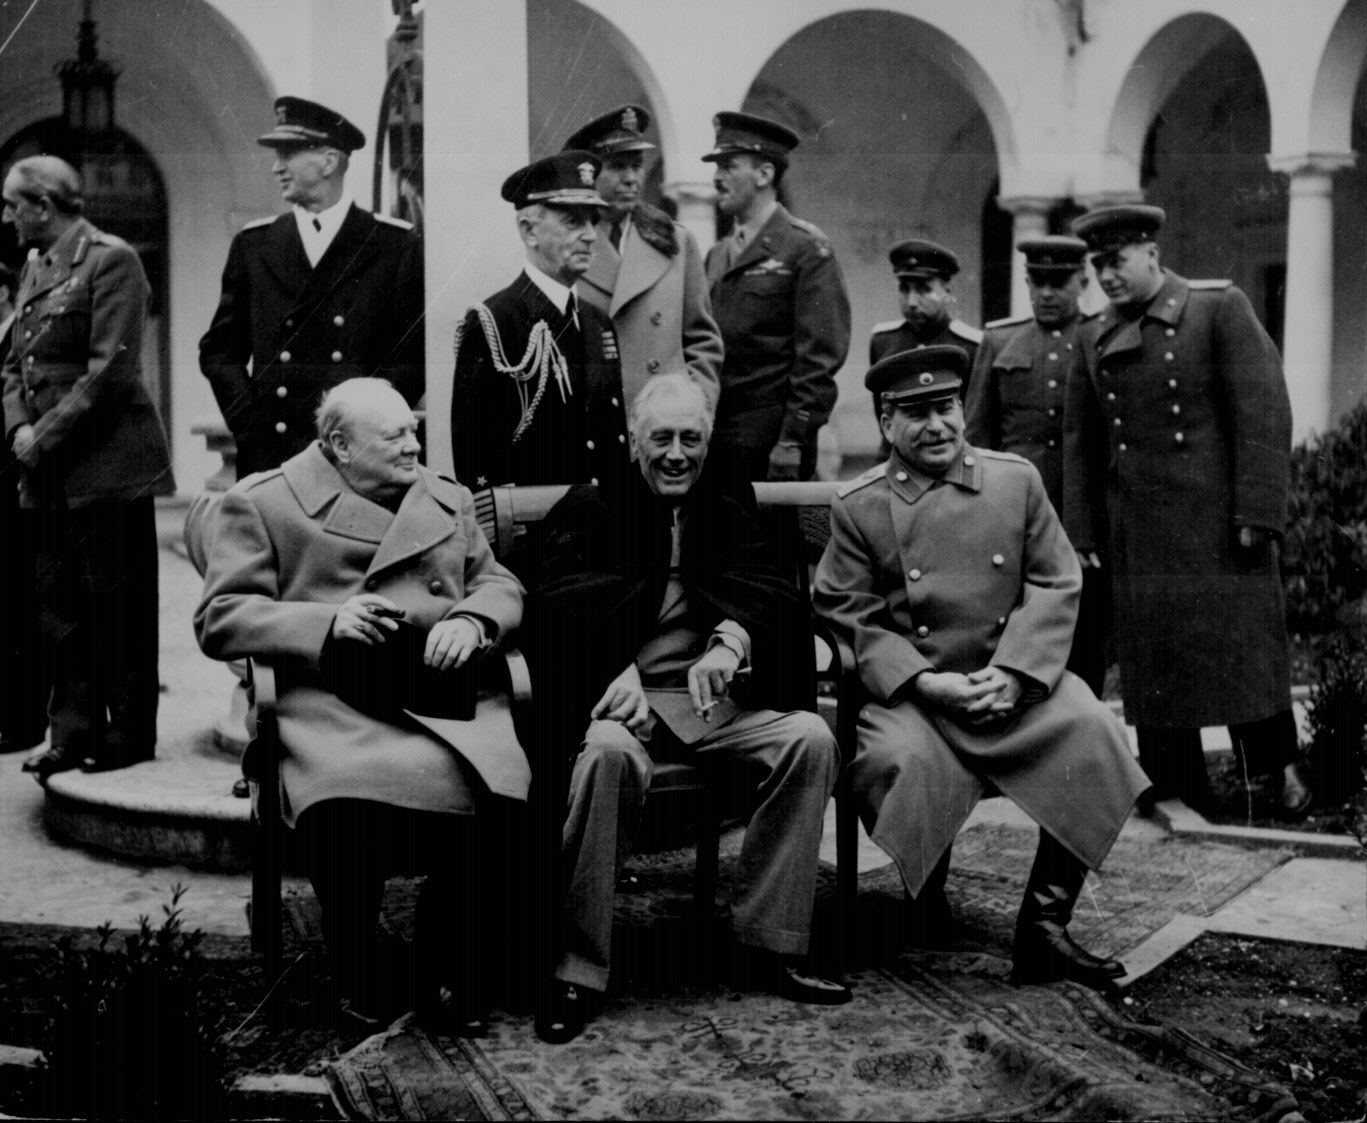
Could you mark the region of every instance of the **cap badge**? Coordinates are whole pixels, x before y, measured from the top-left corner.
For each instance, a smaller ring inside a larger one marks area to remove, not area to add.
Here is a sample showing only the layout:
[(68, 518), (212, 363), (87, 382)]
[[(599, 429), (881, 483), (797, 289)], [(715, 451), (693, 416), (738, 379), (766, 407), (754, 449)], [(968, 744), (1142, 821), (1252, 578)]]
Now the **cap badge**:
[(927, 371), (921, 373), (918, 377), (918, 381), (920, 385), (925, 386), (931, 385), (934, 381), (934, 373)]
[(288, 120), (288, 110), (287, 106), (282, 104), (277, 106), (275, 110), (276, 116), (276, 121), (277, 125), (285, 125)]
[(587, 162), (577, 165), (581, 183), (586, 186), (593, 186), (595, 180), (593, 164)]
[(627, 131), (634, 132), (639, 131), (639, 125), (637, 115), (633, 108), (628, 107), (623, 112), (621, 118), (621, 128)]

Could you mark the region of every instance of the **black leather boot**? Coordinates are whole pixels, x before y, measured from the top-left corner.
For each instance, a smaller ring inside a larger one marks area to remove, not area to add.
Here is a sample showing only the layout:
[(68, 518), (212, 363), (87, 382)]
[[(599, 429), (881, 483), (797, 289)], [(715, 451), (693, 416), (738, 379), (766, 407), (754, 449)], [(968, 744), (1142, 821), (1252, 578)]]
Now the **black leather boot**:
[(1040, 830), (1040, 841), (1017, 922), (1013, 951), (1012, 981), (1018, 985), (1044, 983), (1067, 979), (1098, 990), (1105, 990), (1126, 973), (1124, 966), (1116, 960), (1097, 957), (1079, 946), (1067, 932), (1075, 901), (1085, 881), (1086, 868), (1047, 832)]
[(928, 876), (920, 891), (913, 900), (908, 893), (905, 904), (905, 939), (908, 946), (936, 950), (948, 949), (953, 946), (953, 915), (945, 893), (945, 887), (950, 866), (952, 847), (947, 850)]

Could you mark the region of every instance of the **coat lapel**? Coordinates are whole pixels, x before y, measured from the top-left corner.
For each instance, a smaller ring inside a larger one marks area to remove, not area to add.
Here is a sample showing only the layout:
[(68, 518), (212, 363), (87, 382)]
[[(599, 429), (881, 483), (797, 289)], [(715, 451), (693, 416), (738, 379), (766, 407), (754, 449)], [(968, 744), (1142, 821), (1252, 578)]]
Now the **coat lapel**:
[(780, 203), (761, 229), (758, 235), (730, 265), (726, 271), (728, 275), (737, 271), (745, 269), (764, 260), (773, 254), (778, 232), (790, 221), (790, 215)]
[(580, 279), (579, 285), (592, 287), (601, 293), (610, 304), (619, 279), (622, 262), (617, 250), (612, 246), (602, 226), (599, 226), (599, 239), (595, 245), (588, 271)]
[(308, 283), (312, 270), (299, 235), (293, 213), (287, 213), (277, 217), (269, 230), (267, 251), (263, 259), (266, 266), (276, 278), (285, 293), (300, 293)]
[[(315, 267), (311, 269), (304, 287), (298, 294), (297, 301), (301, 304), (318, 299), (337, 285), (342, 279), (356, 270), (374, 251), (373, 236), (376, 224), (373, 218), (353, 203), (337, 234)], [(293, 232), (297, 243), (297, 227)]]
[(627, 251), (620, 261), (609, 313), (614, 316), (631, 300), (654, 285), (668, 270), (672, 260), (640, 237), (639, 232), (633, 230), (624, 237), (624, 246)]
[(51, 290), (69, 278), (77, 258), (83, 258), (95, 228), (85, 219), (78, 219), (53, 245), (46, 253), (33, 258), (25, 266), (16, 303), (21, 305)]
[[(367, 571), (369, 576), (426, 552), (456, 532), (458, 527), (455, 509), (440, 500), (430, 485), (426, 473), (420, 470), (418, 479), (407, 492), (397, 513), (393, 515)], [(375, 504), (360, 500), (370, 507), (389, 515), (387, 511)]]

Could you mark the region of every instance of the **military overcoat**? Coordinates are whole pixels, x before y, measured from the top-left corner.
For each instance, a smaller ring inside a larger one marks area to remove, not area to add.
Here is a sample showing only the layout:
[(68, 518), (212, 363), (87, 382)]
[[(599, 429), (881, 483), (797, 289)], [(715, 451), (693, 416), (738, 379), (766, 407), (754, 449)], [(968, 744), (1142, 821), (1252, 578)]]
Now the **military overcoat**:
[(425, 393), (424, 286), (421, 242), (408, 223), (363, 211), (353, 204), (334, 238), (315, 267), (310, 265), (292, 212), (248, 224), (234, 238), (223, 273), (221, 298), (210, 326), (200, 342), (200, 364), (237, 444), (238, 476), (274, 467), (303, 449), (315, 438), (314, 414), (325, 392), (342, 381), (363, 375), (388, 378), (412, 406)]
[(829, 417), (838, 393), (835, 377), (847, 355), (850, 339), (850, 306), (842, 272), (825, 235), (811, 223), (795, 218), (780, 204), (748, 247), (728, 264), (726, 242), (712, 246), (705, 260), (713, 310), (725, 347), (715, 445), (721, 448), (743, 440), (744, 454), (767, 462), (769, 451), (781, 438), (810, 447)]
[[(871, 838), (894, 858), (912, 894), (918, 891), (990, 781), (1087, 865), (1099, 865), (1146, 784), (1117, 721), (1077, 677), (1066, 671), (1081, 584), (1079, 564), (1033, 466), (1017, 456), (966, 447), (941, 480), (930, 480), (895, 457), (844, 486), (832, 502), (832, 534), (814, 580), (814, 606), (853, 647), (861, 681), (870, 699), (861, 712), (858, 750), (847, 772)], [(907, 699), (908, 682), (923, 671), (970, 673), (992, 664), (1020, 675), (1028, 705), (1001, 727), (975, 731)]]
[(38, 462), (20, 470), (20, 496), (22, 505), (81, 507), (91, 503), (169, 494), (175, 490), (165, 430), (143, 380), (141, 361), (145, 313), (150, 290), (139, 258), (127, 243), (78, 218), (45, 253), (31, 255), (20, 274), (11, 349), (4, 361), (4, 413), (7, 444), (18, 426), (33, 425)]
[[(622, 382), (615, 331), (606, 316), (588, 302), (579, 302), (580, 328), (576, 334), (568, 319), (524, 272), (508, 287), (467, 312), (457, 338), (451, 418), (453, 460), (457, 479), (473, 489), (505, 484), (599, 483), (625, 471), (629, 463)], [(563, 359), (565, 379), (558, 377), (557, 366)], [(493, 333), (498, 354), (490, 346)]]
[(1062, 326), (1044, 327), (1032, 317), (988, 326), (978, 347), (965, 405), (965, 438), (971, 445), (1013, 452), (1031, 461), (1039, 469), (1051, 502), (1061, 512), (1063, 503), (1063, 448), (1067, 377), (1073, 365), (1081, 316)]
[(702, 255), (693, 236), (680, 224), (671, 222), (666, 215), (642, 204), (624, 226), (619, 252), (605, 236), (596, 242), (590, 268), (575, 286), (579, 295), (610, 318), (618, 339), (625, 407), (629, 407), (646, 379), (658, 373), (686, 371), (706, 392), (714, 405), (717, 401), (723, 350), (720, 332), (712, 315)]
[(1257, 721), (1289, 707), (1289, 677), (1283, 594), (1274, 540), (1251, 550), (1236, 545), (1238, 529), (1245, 526), (1281, 533), (1286, 518), (1291, 426), (1289, 400), (1279, 357), (1243, 292), (1225, 282), (1191, 282), (1165, 269), (1162, 286), (1139, 320), (1128, 320), (1108, 308), (1082, 333), (1078, 374), (1069, 380), (1065, 442), (1065, 523), (1078, 549), (1109, 549), (1125, 715), (1132, 724), (1151, 727), (1196, 727)]
[(204, 590), (193, 624), (202, 650), (213, 659), (268, 658), (276, 664), (281, 738), (286, 750), (281, 775), (290, 823), (311, 804), (330, 798), (368, 799), (416, 810), (466, 813), (485, 786), (508, 796), (525, 796), (530, 773), (514, 734), (505, 698), (481, 695), (473, 721), (428, 720), (399, 726), (360, 712), (323, 687), (319, 659), (340, 605), (359, 592), (373, 592), (391, 599), (412, 623), (427, 628), (458, 613), (481, 617), (490, 638), (502, 638), (521, 621), (522, 589), (516, 578), (497, 562), (476, 521), (469, 491), (424, 468), (395, 513), (353, 492), (315, 443), (277, 469), (245, 479), (225, 494), (216, 519)]

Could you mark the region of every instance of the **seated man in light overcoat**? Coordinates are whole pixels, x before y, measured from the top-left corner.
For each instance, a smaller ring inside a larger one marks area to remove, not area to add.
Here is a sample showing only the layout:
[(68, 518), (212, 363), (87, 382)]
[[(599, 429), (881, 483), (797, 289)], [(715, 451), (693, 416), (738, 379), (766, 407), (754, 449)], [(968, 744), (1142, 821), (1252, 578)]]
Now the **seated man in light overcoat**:
[[(417, 420), (401, 395), (382, 379), (356, 378), (329, 390), (317, 414), (318, 440), (278, 468), (249, 476), (223, 496), (195, 626), (201, 647), (211, 658), (264, 658), (277, 669), (283, 816), (295, 830), (323, 911), (324, 933), (344, 1015), (373, 1024), (392, 1004), (393, 995), (378, 981), (375, 927), (386, 875), (418, 862), (428, 873), (417, 912), (419, 959), (428, 972), (419, 1003), (459, 1032), (479, 1033), (486, 1017), (484, 942), (491, 918), (482, 910), (490, 853), (475, 829), (509, 800), (526, 800), (530, 773), (514, 732), (506, 696), (470, 685), (466, 664), (487, 652), (521, 621), (523, 589), (517, 579), (497, 561), (477, 523), (468, 489), (418, 464)], [(468, 713), (449, 704), (460, 695), (470, 700)]]

